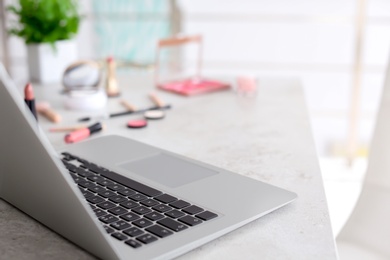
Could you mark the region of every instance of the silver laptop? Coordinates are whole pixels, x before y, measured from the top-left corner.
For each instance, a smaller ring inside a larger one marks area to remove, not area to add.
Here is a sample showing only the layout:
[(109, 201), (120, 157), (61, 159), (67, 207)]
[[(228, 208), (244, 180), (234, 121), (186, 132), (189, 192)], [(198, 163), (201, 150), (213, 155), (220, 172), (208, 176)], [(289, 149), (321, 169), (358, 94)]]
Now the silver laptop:
[(54, 151), (25, 104), (23, 98), (0, 63), (0, 167), (0, 197), (56, 232), (98, 257), (105, 259), (170, 259), (185, 253), (252, 221), (296, 199), (296, 194), (216, 167), (133, 140), (118, 136), (109, 136), (93, 139), (66, 147), (66, 151)]

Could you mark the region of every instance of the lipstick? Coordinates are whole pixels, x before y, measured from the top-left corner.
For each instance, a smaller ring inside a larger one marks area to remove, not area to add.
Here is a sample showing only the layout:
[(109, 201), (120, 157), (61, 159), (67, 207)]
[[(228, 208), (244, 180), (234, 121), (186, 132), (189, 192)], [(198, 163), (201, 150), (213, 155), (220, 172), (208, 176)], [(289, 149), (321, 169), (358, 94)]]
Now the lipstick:
[(37, 121), (37, 116), (35, 104), (35, 101), (33, 88), (31, 83), (27, 83), (24, 90), (25, 100), (25, 102), (28, 107), (35, 118)]
[(104, 128), (103, 124), (102, 124), (99, 122), (85, 128), (79, 129), (70, 133), (66, 135), (64, 139), (66, 143), (74, 143), (83, 140), (87, 138), (91, 135), (98, 132), (102, 131)]
[(115, 97), (120, 95), (120, 91), (119, 90), (117, 81), (116, 76), (116, 65), (115, 61), (113, 57), (108, 57), (107, 60), (107, 69), (106, 84), (106, 88), (107, 96), (110, 97)]

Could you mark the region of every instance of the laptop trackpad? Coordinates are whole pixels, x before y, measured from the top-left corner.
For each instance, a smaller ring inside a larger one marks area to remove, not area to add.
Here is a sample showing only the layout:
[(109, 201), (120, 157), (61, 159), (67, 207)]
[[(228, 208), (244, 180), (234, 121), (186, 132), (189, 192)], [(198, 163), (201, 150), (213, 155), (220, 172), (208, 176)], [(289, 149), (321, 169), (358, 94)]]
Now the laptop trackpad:
[(218, 174), (218, 172), (210, 169), (178, 158), (167, 154), (162, 153), (142, 159), (121, 164), (119, 166), (136, 174), (140, 175), (153, 181), (167, 186), (173, 188), (195, 181)]

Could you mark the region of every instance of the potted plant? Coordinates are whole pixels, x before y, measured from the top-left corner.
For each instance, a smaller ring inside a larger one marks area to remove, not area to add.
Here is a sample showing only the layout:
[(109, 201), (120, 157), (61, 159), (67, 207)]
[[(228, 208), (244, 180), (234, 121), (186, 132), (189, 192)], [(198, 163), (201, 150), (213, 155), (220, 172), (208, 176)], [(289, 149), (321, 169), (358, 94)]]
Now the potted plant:
[(76, 43), (73, 38), (77, 34), (81, 18), (77, 9), (77, 0), (19, 0), (19, 5), (9, 6), (8, 10), (16, 15), (18, 19), (9, 31), (12, 34), (23, 38), (27, 45), (28, 63), (30, 78), (43, 83), (54, 82), (59, 82), (67, 65), (77, 59), (77, 48)]

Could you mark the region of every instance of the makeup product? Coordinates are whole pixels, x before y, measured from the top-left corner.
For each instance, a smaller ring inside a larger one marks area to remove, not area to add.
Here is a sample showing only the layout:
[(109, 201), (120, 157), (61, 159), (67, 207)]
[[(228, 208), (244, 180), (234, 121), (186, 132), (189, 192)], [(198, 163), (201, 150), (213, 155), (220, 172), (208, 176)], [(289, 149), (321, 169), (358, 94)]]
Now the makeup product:
[(95, 90), (74, 90), (67, 92), (64, 98), (64, 105), (66, 109), (72, 110), (85, 111), (98, 110), (102, 109), (106, 106), (107, 100), (106, 92), (102, 89), (97, 89)]
[(123, 106), (129, 111), (135, 111), (136, 109), (137, 108), (125, 100), (121, 100), (120, 102), (122, 105)]
[(164, 106), (164, 102), (154, 93), (150, 93), (152, 94), (149, 94), (149, 96), (152, 101), (155, 105), (159, 107), (163, 107)]
[(48, 102), (40, 102), (36, 104), (36, 111), (40, 114), (45, 117), (50, 121), (54, 123), (59, 123), (62, 119), (61, 115), (60, 115), (55, 111), (53, 110)]
[(91, 135), (98, 132), (102, 131), (104, 127), (100, 122), (98, 122), (86, 128), (79, 129), (70, 133), (66, 135), (64, 139), (66, 143), (74, 143), (85, 139)]
[[(165, 112), (161, 110), (150, 110), (152, 111), (147, 111), (144, 113), (144, 117), (147, 119), (158, 120), (156, 119), (161, 119), (165, 117)], [(163, 107), (164, 105), (164, 103), (156, 94), (152, 93), (148, 95), (149, 96), (153, 103), (158, 107)]]
[(108, 97), (115, 97), (120, 95), (120, 91), (119, 90), (117, 81), (116, 76), (116, 64), (114, 59), (112, 58), (114, 57), (108, 57), (107, 60), (107, 66), (106, 85), (106, 92)]
[(78, 126), (62, 127), (50, 128), (49, 131), (52, 132), (69, 132), (74, 131), (85, 128), (88, 126), (80, 125)]
[[(155, 84), (158, 88), (178, 94), (187, 96), (206, 93), (221, 90), (225, 90), (230, 88), (230, 84), (217, 80), (212, 80), (204, 79), (201, 74), (202, 62), (202, 58), (203, 40), (201, 35), (195, 35), (191, 36), (180, 36), (164, 39), (160, 39), (157, 44), (154, 75), (155, 80)], [(174, 48), (183, 48), (185, 45), (194, 45), (197, 47), (197, 51), (191, 51), (190, 54), (196, 55), (196, 66), (195, 70), (191, 70), (188, 68), (181, 69), (181, 71), (177, 71), (177, 68), (182, 68), (181, 64), (162, 66), (161, 63), (160, 57), (164, 55), (160, 54), (164, 49), (167, 50)], [(164, 71), (166, 75), (164, 79), (164, 73)], [(175, 75), (173, 79), (172, 75)]]
[(98, 62), (91, 60), (80, 60), (75, 62), (68, 66), (63, 74), (62, 83), (64, 86), (66, 92), (74, 90), (96, 90), (99, 86), (101, 79), (101, 67)]
[(246, 96), (253, 96), (256, 94), (257, 90), (257, 82), (255, 77), (245, 76), (240, 76), (238, 77), (237, 78), (237, 88), (236, 90), (238, 94), (242, 94)]
[(149, 110), (151, 111), (146, 111), (144, 114), (144, 116), (146, 119), (153, 120), (163, 119), (165, 116), (165, 115), (164, 111), (158, 110)]
[(142, 128), (147, 126), (147, 120), (142, 119), (138, 119), (136, 120), (132, 120), (128, 121), (127, 126), (129, 128)]
[[(171, 108), (171, 105), (166, 105), (162, 107), (155, 106), (144, 109), (141, 109), (133, 111), (127, 111), (116, 113), (111, 114), (106, 117), (105, 119), (121, 116), (128, 115), (137, 114), (141, 114), (147, 111), (152, 110), (166, 110)], [(80, 122), (84, 122), (88, 121), (92, 119), (91, 117), (84, 117), (77, 120)]]
[(170, 82), (165, 83), (161, 83), (158, 87), (165, 90), (186, 96), (189, 96), (199, 94), (207, 93), (219, 90), (229, 89), (230, 85), (226, 83), (215, 80), (198, 79), (194, 78), (195, 79), (188, 79)]
[(35, 101), (33, 88), (31, 83), (27, 83), (24, 89), (25, 101), (26, 104), (33, 115), (36, 119), (37, 121), (37, 116), (36, 112)]

